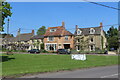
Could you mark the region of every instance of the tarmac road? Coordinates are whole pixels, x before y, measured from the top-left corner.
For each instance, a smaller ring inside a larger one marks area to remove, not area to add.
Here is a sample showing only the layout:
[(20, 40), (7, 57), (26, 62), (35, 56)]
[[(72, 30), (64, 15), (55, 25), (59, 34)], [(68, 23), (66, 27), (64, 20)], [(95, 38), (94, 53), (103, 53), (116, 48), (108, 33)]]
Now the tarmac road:
[(70, 71), (65, 71), (55, 72), (43, 73), (35, 75), (24, 76), (21, 78), (118, 78), (118, 65), (114, 65), (114, 66), (99, 67), (84, 69), (82, 69)]

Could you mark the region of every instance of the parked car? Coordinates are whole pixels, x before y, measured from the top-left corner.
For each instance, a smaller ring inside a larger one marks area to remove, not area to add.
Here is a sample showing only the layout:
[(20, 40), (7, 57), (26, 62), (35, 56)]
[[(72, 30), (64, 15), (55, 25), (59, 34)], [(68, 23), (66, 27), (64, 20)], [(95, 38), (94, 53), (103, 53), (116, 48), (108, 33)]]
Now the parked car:
[(108, 52), (109, 51), (105, 50), (104, 54), (108, 54)]
[(40, 50), (38, 49), (32, 49), (27, 51), (30, 53), (40, 53)]
[(70, 54), (72, 52), (70, 50), (66, 49), (58, 49), (57, 52), (59, 54)]
[(114, 51), (115, 49), (114, 48), (110, 48), (110, 51)]

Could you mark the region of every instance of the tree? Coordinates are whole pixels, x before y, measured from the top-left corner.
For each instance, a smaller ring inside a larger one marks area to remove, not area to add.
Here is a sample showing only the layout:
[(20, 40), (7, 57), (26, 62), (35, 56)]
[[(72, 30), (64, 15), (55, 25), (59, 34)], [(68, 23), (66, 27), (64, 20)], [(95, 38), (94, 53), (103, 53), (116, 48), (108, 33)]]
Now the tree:
[(109, 49), (112, 48), (114, 48), (116, 51), (119, 45), (118, 42), (118, 29), (113, 27), (113, 25), (107, 32), (108, 47)]
[(81, 43), (80, 41), (81, 50), (84, 51), (85, 51), (86, 48), (88, 48), (89, 40), (89, 39), (88, 37), (85, 41), (83, 36), (82, 38), (81, 36)]
[(0, 0), (0, 16), (2, 19), (1, 20), (3, 21), (0, 21), (0, 31), (3, 31), (4, 29), (3, 25), (5, 24), (4, 20), (5, 22), (5, 18), (11, 17), (12, 14), (11, 10), (12, 8), (8, 2), (1, 2)]
[(1, 37), (4, 38), (8, 36), (9, 37), (14, 37), (13, 34), (9, 34), (3, 33), (4, 34), (0, 34)]
[(46, 27), (44, 26), (42, 26), (42, 27), (38, 29), (37, 34), (38, 35), (44, 35), (46, 31)]
[[(89, 38), (86, 38), (85, 40), (85, 36), (77, 36), (76, 39), (77, 40), (79, 39), (80, 40), (78, 44), (76, 45), (80, 46), (81, 51), (84, 51), (88, 48)], [(76, 42), (77, 42), (78, 41), (76, 41)]]

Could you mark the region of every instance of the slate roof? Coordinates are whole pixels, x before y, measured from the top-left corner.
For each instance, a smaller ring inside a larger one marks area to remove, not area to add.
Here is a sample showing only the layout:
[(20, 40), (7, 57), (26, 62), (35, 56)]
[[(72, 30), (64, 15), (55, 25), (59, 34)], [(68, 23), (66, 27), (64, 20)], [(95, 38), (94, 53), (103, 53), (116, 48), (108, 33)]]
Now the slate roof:
[(31, 39), (34, 35), (33, 33), (24, 33), (26, 34), (21, 34), (16, 36), (15, 39), (17, 41), (27, 41)]
[(34, 35), (33, 33), (27, 33), (23, 34), (20, 34), (15, 37), (4, 38), (4, 39), (2, 40), (6, 42), (8, 38), (9, 43), (10, 42), (14, 42), (21, 41), (27, 41), (31, 39)]
[(11, 37), (7, 38), (8, 37), (2, 39), (3, 42), (7, 42), (7, 40), (10, 42), (15, 42), (15, 37)]
[(95, 34), (99, 34), (97, 35), (101, 34), (101, 27), (89, 27), (91, 28), (79, 28), (75, 31), (75, 35), (77, 35), (77, 30), (79, 29), (81, 32), (82, 30), (81, 35), (90, 35), (90, 29), (93, 28), (95, 31), (94, 35)]
[[(49, 27), (44, 35), (44, 37), (51, 36), (67, 36), (74, 35), (72, 33), (66, 30), (65, 29), (63, 26), (58, 26), (56, 27)], [(56, 31), (54, 32), (50, 32), (50, 29), (56, 29)]]
[(44, 37), (44, 35), (36, 35), (31, 38), (32, 39), (43, 39)]

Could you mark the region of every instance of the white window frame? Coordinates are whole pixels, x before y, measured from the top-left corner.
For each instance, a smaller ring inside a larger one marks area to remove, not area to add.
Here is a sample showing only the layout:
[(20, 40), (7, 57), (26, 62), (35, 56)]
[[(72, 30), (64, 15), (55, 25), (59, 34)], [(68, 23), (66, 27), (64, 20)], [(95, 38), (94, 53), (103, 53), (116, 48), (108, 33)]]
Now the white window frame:
[[(53, 38), (53, 36), (50, 36), (46, 39), (48, 39), (48, 41), (54, 41), (54, 36)], [(50, 40), (50, 37), (52, 37), (53, 39), (53, 40)]]
[(57, 43), (45, 43), (45, 47), (46, 45), (45, 49), (48, 51), (51, 51), (49, 47), (52, 46), (53, 46), (54, 50), (52, 51), (56, 51), (57, 49)]
[(54, 29), (50, 29), (50, 32), (55, 32), (56, 30), (56, 28), (52, 28)]
[(95, 29), (91, 28), (90, 29), (90, 34), (94, 34), (95, 33)]
[[(94, 38), (92, 37), (91, 39), (90, 37), (90, 42), (93, 43), (94, 42)], [(92, 42), (91, 40), (92, 38), (93, 40)]]
[(80, 35), (82, 32), (79, 28), (77, 31), (77, 35)]
[[(90, 45), (90, 51), (91, 51), (95, 51), (95, 45)], [(91, 48), (91, 46), (93, 46), (93, 50)]]
[[(79, 45), (77, 46), (76, 45), (76, 50), (79, 51), (80, 51), (80, 45)], [(78, 46), (79, 46), (79, 50), (78, 47)]]

